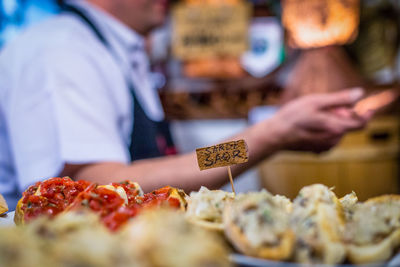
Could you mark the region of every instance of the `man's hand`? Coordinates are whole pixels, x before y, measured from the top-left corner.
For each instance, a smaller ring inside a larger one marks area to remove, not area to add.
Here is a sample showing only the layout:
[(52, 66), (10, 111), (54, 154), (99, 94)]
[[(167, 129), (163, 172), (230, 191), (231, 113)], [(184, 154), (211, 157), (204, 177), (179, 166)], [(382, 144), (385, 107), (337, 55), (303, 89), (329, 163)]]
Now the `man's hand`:
[[(345, 91), (338, 93), (307, 96), (286, 104), (272, 119), (256, 124), (228, 140), (243, 139), (247, 141), (250, 157), (247, 163), (232, 166), (233, 175), (236, 176), (282, 149), (301, 150), (320, 152), (328, 149), (337, 143), (344, 133), (348, 131), (358, 129), (364, 126), (367, 119), (356, 115), (352, 108), (355, 102), (361, 98), (363, 94), (362, 89)], [(189, 191), (198, 189), (202, 184), (212, 188), (218, 188), (227, 181), (225, 168), (216, 168), (200, 172), (196, 163), (196, 153), (192, 152), (187, 154), (134, 161), (131, 165), (117, 162), (97, 162), (79, 165), (67, 163), (62, 175), (72, 175), (76, 179), (84, 179), (104, 184), (127, 179), (131, 179), (139, 183), (145, 191), (150, 191), (156, 188), (168, 185), (179, 187)]]
[(338, 143), (342, 136), (349, 131), (359, 129), (364, 127), (371, 114), (367, 114), (362, 117), (353, 111), (353, 106), (363, 95), (363, 90), (359, 88), (334, 93), (309, 95), (295, 100), (282, 107), (278, 112), (271, 120), (273, 120), (279, 134), (282, 149), (295, 150), (304, 150), (316, 152), (318, 153), (329, 149), (333, 146)]

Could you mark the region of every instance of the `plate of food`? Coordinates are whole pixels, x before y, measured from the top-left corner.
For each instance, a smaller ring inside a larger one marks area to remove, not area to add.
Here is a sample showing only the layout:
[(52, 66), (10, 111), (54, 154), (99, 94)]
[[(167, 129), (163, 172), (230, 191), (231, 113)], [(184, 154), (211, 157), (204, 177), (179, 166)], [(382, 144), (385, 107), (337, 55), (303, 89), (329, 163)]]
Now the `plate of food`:
[[(359, 202), (354, 192), (338, 199), (332, 189), (320, 184), (314, 184), (303, 188), (293, 202), (283, 196), (273, 195), (265, 190), (221, 198), (221, 193), (216, 190), (202, 190), (191, 194), (188, 200), (187, 215), (191, 217), (189, 221), (196, 221), (206, 220), (208, 229), (210, 224), (216, 224), (235, 251), (231, 256), (231, 261), (240, 266), (283, 266), (287, 267), (302, 266), (352, 266), (356, 265), (367, 266), (400, 266), (400, 256), (395, 256), (400, 246), (400, 195), (388, 195), (372, 198), (364, 202)], [(213, 216), (207, 216), (202, 211), (206, 206), (219, 207), (219, 218), (214, 211)], [(216, 194), (217, 203), (209, 200)], [(200, 193), (207, 196), (199, 197)], [(201, 227), (202, 223), (196, 222)]]
[[(188, 222), (184, 216), (186, 205), (184, 191), (168, 186), (144, 194), (138, 184), (128, 181), (106, 185), (98, 185), (82, 181), (77, 181), (67, 178), (52, 178), (37, 183), (26, 190), (18, 203), (15, 214), (17, 227), (0, 227), (0, 261), (2, 266), (95, 266), (99, 267), (116, 266), (143, 266), (184, 267), (188, 266), (199, 267), (209, 266), (222, 267), (230, 267), (234, 264), (228, 260), (229, 249), (220, 235), (205, 230)], [(12, 222), (13, 213), (9, 213), (6, 220)]]
[[(249, 267), (268, 266), (289, 267), (312, 266), (317, 267), (340, 266), (363, 266), (367, 267), (384, 266), (400, 266), (400, 256), (395, 256), (400, 246), (400, 195), (384, 195), (359, 202), (354, 192), (339, 199), (332, 189), (322, 184), (309, 185), (301, 189), (297, 197), (292, 201), (284, 196), (274, 195), (265, 190), (234, 195), (236, 194), (219, 190), (210, 190), (204, 187), (188, 196), (182, 190), (167, 186), (145, 194), (137, 183), (127, 181), (105, 185), (99, 185), (83, 181), (75, 181), (69, 178), (52, 178), (33, 185), (26, 190), (18, 203), (15, 214), (16, 225), (34, 226), (40, 218), (51, 218), (55, 230), (67, 220), (56, 220), (61, 216), (69, 216), (68, 214), (87, 212), (96, 216), (101, 225), (117, 238), (121, 231), (128, 231), (133, 240), (138, 239), (146, 227), (150, 225), (147, 221), (135, 230), (126, 230), (143, 212), (156, 211), (166, 206), (175, 211), (168, 216), (184, 218), (187, 224), (183, 223), (176, 235), (179, 244), (185, 243), (185, 249), (191, 244), (200, 244), (199, 238), (206, 236), (205, 232), (210, 233), (211, 244), (223, 243), (231, 248), (229, 256), (226, 252), (230, 250), (219, 247), (224, 253), (217, 253), (222, 264), (212, 266), (238, 266)], [(191, 259), (192, 256), (182, 253), (183, 248), (178, 246), (173, 258), (177, 261), (170, 266), (192, 266), (190, 265), (176, 265), (178, 261)], [(196, 238), (186, 239), (184, 229), (190, 231), (194, 227), (200, 231)], [(3, 214), (3, 222), (13, 225), (13, 213)], [(154, 244), (168, 242), (157, 233), (153, 238)], [(211, 248), (204, 247), (194, 249), (212, 254)], [(158, 227), (163, 231), (171, 231), (163, 229), (164, 218)], [(39, 227), (39, 236), (48, 232)], [(18, 231), (24, 231), (25, 227), (12, 227)], [(151, 235), (154, 231), (150, 229), (147, 233)], [(140, 246), (138, 242), (133, 242), (134, 246)], [(82, 247), (79, 252), (86, 254)], [(150, 240), (147, 235), (142, 240)], [(138, 254), (147, 257), (145, 252)], [(93, 248), (85, 243), (84, 247)], [(80, 223), (88, 221), (79, 219)], [(170, 247), (169, 242), (164, 248)]]

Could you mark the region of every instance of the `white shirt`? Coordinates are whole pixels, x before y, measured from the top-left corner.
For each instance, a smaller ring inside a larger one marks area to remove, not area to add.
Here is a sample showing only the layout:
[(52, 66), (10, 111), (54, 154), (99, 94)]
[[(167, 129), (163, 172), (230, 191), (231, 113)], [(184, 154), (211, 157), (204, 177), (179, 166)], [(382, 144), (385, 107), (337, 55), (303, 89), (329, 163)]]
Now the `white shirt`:
[[(157, 95), (148, 77), (148, 60), (144, 53), (131, 55), (132, 46), (144, 47), (144, 41), (142, 37), (109, 15), (83, 1), (74, 1), (74, 5), (79, 5), (89, 16), (111, 45), (113, 54), (100, 42), (90, 28), (76, 15), (67, 13), (58, 15), (29, 29), (7, 45), (0, 53), (0, 193), (4, 194), (11, 208), (15, 207), (17, 197), (21, 197), (20, 193), (33, 183), (59, 174), (66, 162), (78, 164), (105, 161), (110, 161), (127, 163), (130, 159), (128, 150), (133, 120), (133, 103), (126, 80), (129, 76), (134, 86), (135, 92), (147, 115), (156, 120), (162, 119), (163, 115)], [(139, 69), (133, 71), (131, 63), (132, 56), (138, 63)]]

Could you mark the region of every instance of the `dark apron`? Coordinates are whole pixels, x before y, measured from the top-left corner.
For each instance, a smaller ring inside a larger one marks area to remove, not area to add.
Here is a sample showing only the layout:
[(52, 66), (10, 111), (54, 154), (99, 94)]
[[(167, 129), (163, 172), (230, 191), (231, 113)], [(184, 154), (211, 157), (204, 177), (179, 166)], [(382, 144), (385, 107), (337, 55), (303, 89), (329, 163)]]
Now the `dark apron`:
[[(167, 155), (176, 154), (176, 150), (171, 135), (168, 122), (166, 121), (157, 122), (150, 119), (144, 111), (141, 105), (137, 100), (132, 82), (128, 77), (125, 78), (133, 99), (133, 127), (131, 137), (131, 143), (129, 149), (132, 160), (136, 160), (163, 156)], [(91, 29), (101, 43), (113, 54), (110, 46), (106, 39), (96, 26), (84, 12), (76, 7), (71, 5), (65, 5), (61, 8), (64, 12), (68, 12), (76, 15)]]

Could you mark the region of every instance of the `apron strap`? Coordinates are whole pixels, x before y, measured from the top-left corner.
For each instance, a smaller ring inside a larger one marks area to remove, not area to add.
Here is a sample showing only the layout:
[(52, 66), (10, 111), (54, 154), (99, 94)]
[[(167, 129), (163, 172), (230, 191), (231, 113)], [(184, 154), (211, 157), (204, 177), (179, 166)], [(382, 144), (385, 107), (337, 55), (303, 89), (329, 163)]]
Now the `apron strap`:
[[(129, 149), (132, 160), (136, 160), (163, 156), (168, 155), (177, 154), (177, 152), (173, 142), (168, 122), (166, 121), (157, 122), (150, 119), (144, 111), (141, 104), (137, 100), (133, 85), (130, 79), (126, 79), (127, 84), (133, 100), (133, 127), (131, 137), (131, 143)], [(103, 45), (112, 53), (110, 45), (104, 36), (90, 18), (81, 10), (75, 6), (64, 4), (61, 9), (65, 12), (72, 13), (79, 17), (92, 31)]]

